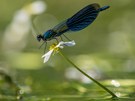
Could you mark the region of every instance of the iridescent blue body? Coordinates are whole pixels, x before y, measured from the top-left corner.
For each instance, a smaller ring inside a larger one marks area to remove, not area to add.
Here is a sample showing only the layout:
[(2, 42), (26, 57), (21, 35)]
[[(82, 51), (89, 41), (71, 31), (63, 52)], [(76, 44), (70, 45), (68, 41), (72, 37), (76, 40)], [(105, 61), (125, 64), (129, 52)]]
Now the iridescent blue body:
[(95, 3), (93, 4), (91, 4), (85, 7), (79, 11), (74, 15), (61, 23), (57, 25), (53, 28), (49, 30), (42, 35), (38, 35), (37, 38), (38, 42), (39, 41), (42, 39), (44, 41), (48, 41), (57, 37), (58, 37), (64, 33), (70, 31), (77, 31), (81, 30), (85, 28), (89, 25), (95, 20), (99, 13), (100, 12), (109, 8), (109, 6), (105, 6), (100, 8), (99, 4)]

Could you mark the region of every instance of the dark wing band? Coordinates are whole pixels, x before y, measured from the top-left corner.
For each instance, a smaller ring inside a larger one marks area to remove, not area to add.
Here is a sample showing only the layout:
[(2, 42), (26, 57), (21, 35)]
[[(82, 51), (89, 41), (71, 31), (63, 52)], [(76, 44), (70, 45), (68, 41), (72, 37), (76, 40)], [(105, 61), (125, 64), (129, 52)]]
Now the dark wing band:
[(68, 19), (66, 23), (69, 29), (69, 30), (74, 31), (78, 31), (83, 29), (93, 22), (96, 18), (98, 15), (100, 6), (98, 6), (100, 5), (95, 3), (90, 5), (89, 5), (82, 9), (70, 18)]

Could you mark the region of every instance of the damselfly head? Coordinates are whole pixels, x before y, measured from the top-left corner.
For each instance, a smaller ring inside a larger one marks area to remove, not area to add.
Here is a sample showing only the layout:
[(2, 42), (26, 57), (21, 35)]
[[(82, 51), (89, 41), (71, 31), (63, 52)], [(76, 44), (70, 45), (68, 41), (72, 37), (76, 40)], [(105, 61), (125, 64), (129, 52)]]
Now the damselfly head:
[(43, 40), (43, 37), (40, 33), (40, 35), (37, 35), (37, 39), (40, 43), (41, 39)]

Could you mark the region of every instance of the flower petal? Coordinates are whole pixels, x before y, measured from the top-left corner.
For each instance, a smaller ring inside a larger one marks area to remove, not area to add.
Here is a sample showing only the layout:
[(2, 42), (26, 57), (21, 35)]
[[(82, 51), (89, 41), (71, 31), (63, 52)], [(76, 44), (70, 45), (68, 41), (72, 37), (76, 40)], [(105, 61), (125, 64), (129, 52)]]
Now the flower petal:
[(73, 41), (65, 42), (62, 44), (65, 46), (74, 46), (76, 44), (74, 40)]
[(53, 49), (43, 55), (42, 58), (44, 58), (44, 63), (46, 63), (49, 59), (51, 55), (54, 50)]
[(74, 46), (76, 44), (74, 40), (73, 41), (63, 42), (64, 41), (59, 42), (56, 46), (52, 46), (54, 47), (48, 52), (43, 55), (42, 58), (44, 58), (44, 63), (46, 63), (49, 59), (51, 55), (51, 54), (54, 52), (52, 51), (57, 52), (60, 47), (61, 49), (65, 47), (63, 46)]
[(59, 42), (59, 44), (55, 47), (64, 48), (64, 46), (74, 46), (76, 44), (74, 40), (73, 41), (63, 42), (64, 41)]
[(63, 48), (65, 48), (63, 46), (64, 42), (63, 41), (59, 42), (59, 44), (54, 48), (58, 48), (58, 47), (62, 49)]

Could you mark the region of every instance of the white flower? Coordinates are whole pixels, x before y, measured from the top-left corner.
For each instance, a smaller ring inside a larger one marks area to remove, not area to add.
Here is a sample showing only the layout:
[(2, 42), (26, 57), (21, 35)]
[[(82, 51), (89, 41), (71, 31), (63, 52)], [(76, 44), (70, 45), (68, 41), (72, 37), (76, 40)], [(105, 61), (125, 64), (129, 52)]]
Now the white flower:
[(44, 63), (46, 63), (49, 59), (51, 55), (54, 51), (58, 51), (60, 47), (60, 49), (64, 48), (64, 46), (70, 46), (68, 47), (73, 46), (77, 43), (74, 42), (74, 40), (72, 41), (64, 42), (62, 41), (57, 44), (58, 45), (53, 45), (50, 47), (50, 51), (49, 51), (42, 56), (43, 59), (44, 57)]

